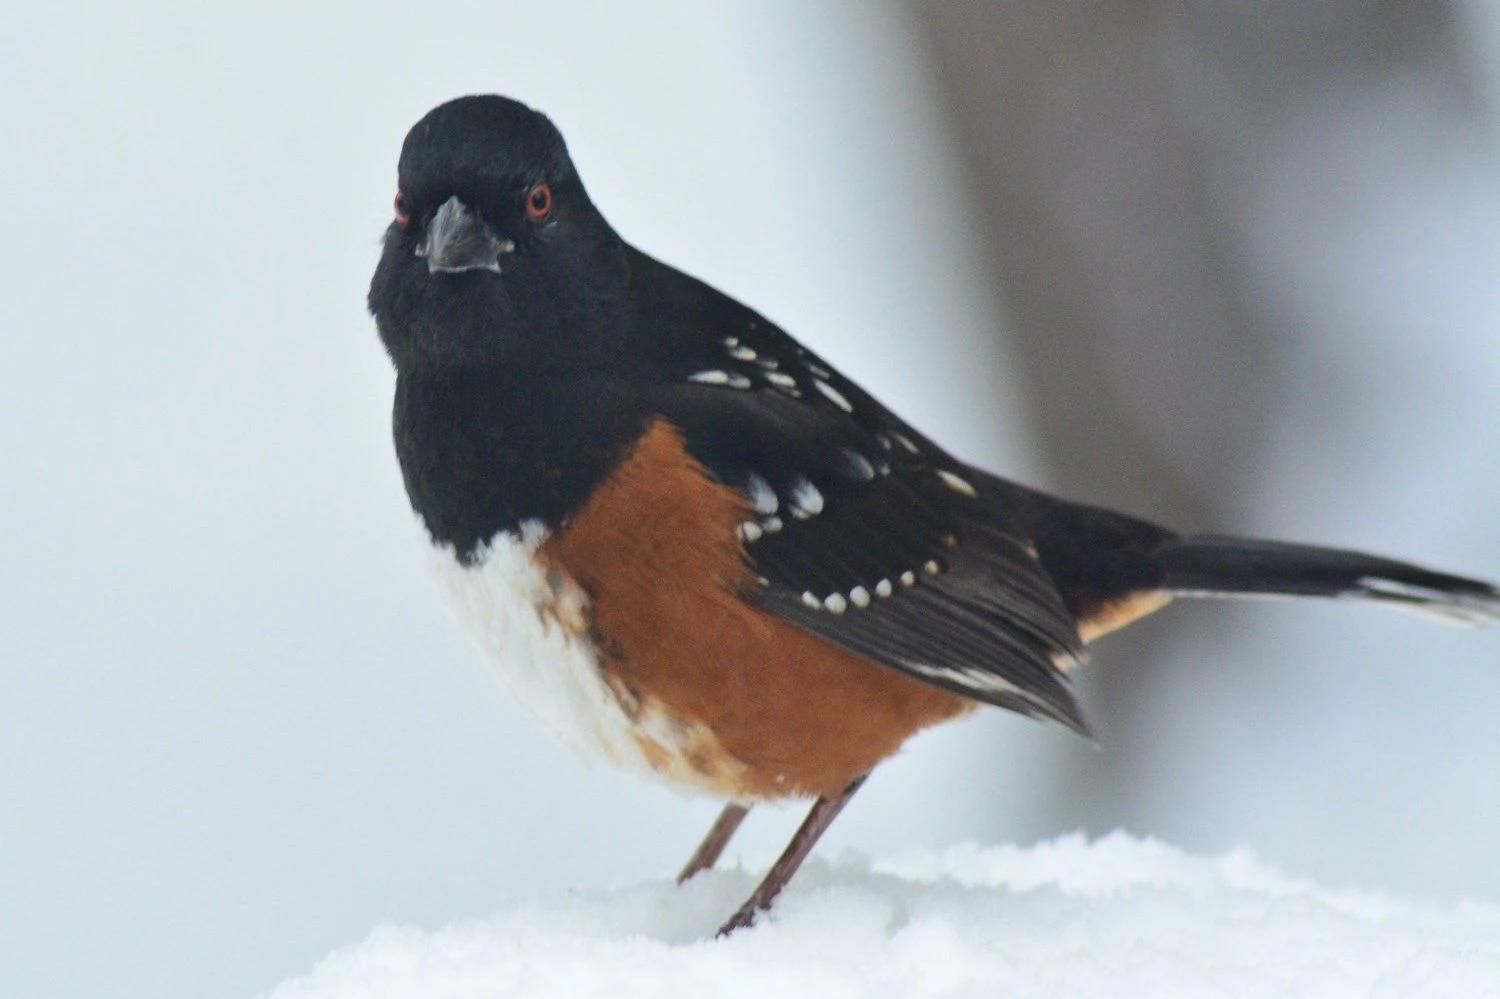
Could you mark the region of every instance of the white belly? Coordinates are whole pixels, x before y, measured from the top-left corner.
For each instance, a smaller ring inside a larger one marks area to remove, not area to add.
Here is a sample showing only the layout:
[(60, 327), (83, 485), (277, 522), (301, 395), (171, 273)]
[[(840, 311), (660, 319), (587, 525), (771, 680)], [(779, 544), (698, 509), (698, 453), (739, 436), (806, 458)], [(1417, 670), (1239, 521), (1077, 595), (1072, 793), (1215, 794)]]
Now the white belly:
[(677, 719), (658, 706), (639, 701), (603, 674), (589, 632), (588, 596), (573, 581), (539, 563), (535, 554), (547, 538), (547, 530), (535, 520), (522, 525), (521, 534), (497, 533), (471, 566), (460, 563), (451, 545), (429, 545), (446, 604), (464, 629), (476, 640), (518, 700), (562, 742), (586, 759), (598, 759), (664, 779), (681, 789), (722, 792), (721, 778), (699, 772), (689, 761), (703, 758), (704, 743), (716, 741), (703, 727)]

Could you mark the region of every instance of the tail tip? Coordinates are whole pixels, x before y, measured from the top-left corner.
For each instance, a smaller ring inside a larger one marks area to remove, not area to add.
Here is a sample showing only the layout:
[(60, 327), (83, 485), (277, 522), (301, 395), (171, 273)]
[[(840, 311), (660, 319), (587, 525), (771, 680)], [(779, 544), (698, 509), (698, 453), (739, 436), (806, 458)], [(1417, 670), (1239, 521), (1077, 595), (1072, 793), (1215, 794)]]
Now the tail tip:
[(1486, 626), (1500, 624), (1500, 591), (1489, 585), (1476, 581), (1455, 579), (1453, 585), (1440, 588), (1373, 575), (1360, 577), (1356, 582), (1358, 589), (1353, 595), (1379, 600), (1397, 609), (1413, 613), (1436, 622), (1453, 626)]

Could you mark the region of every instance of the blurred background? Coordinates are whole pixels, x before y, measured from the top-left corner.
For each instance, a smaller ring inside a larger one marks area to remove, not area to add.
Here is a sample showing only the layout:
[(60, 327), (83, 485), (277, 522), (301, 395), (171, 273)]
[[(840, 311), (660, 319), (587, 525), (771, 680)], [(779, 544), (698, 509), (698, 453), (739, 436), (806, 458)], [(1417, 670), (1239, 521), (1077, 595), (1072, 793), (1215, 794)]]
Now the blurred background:
[[(717, 806), (574, 762), (523, 718), (438, 606), (388, 441), (392, 375), (363, 307), (405, 129), (432, 105), (463, 92), (502, 91), (545, 109), (562, 128), (595, 200), (628, 239), (756, 306), (968, 460), (1053, 490), (1174, 524), (1366, 548), (1500, 578), (1500, 10), (1486, 0), (1277, 2), (760, 3), (491, 3), (400, 5), (31, 4), (8, 11), (0, 43), (0, 165), (10, 222), (0, 256), (0, 988), (4, 996), (253, 996), (387, 920), (433, 927), (570, 887), (670, 877), (706, 828)], [(1128, 828), (1204, 853), (1246, 844), (1297, 876), (1435, 900), (1500, 899), (1500, 634), (1444, 629), (1362, 607), (1184, 604), (1101, 643), (1081, 684), (1100, 747), (995, 711), (917, 739), (861, 792), (824, 847), (868, 853)], [(799, 810), (759, 810), (731, 853), (759, 866), (785, 843)]]

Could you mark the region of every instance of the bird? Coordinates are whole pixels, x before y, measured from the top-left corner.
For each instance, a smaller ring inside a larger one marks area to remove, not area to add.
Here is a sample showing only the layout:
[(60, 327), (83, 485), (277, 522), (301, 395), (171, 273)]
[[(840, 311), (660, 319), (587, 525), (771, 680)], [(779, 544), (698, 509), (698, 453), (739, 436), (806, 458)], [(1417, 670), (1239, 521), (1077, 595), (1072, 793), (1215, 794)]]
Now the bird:
[(775, 800), (812, 800), (806, 821), (720, 934), (749, 927), (770, 905), (871, 771), (916, 732), (990, 705), (1089, 734), (1070, 677), (1093, 641), (1181, 597), (1287, 595), (1361, 600), (1468, 624), (1500, 622), (1500, 594), (1492, 584), (1358, 552), (1210, 534), (1181, 534), (1139, 518), (1054, 497), (958, 460), (759, 312), (625, 242), (590, 199), (559, 131), (546, 115), (508, 97), (474, 94), (440, 104), (412, 126), (401, 148), (394, 208), (368, 294), (368, 307), (396, 373), (392, 423), (398, 465), (446, 601), (523, 703), (569, 747), (726, 803), (678, 881), (714, 866), (751, 806)]

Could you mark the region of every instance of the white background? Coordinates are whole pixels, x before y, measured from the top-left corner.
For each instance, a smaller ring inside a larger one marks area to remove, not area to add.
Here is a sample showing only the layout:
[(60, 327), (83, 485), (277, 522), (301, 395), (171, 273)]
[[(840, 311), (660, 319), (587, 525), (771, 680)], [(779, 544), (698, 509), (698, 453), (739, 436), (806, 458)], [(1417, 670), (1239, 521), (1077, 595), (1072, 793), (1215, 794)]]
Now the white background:
[[(0, 41), (0, 166), (7, 232), (0, 255), (0, 993), (9, 996), (241, 996), (265, 989), (385, 919), (433, 925), (569, 886), (658, 877), (676, 870), (716, 808), (569, 760), (517, 713), (438, 607), (389, 445), (390, 371), (363, 306), (405, 129), (433, 104), (463, 92), (502, 91), (545, 109), (563, 130), (594, 199), (629, 240), (755, 304), (963, 457), (1029, 479), (1021, 417), (1008, 401), (998, 301), (972, 256), (962, 179), (908, 24), (885, 7), (487, 4), (442, 7), (365, 4), (328, 12), (290, 3), (243, 8), (38, 4), (8, 12)], [(1500, 642), (1493, 633), (1432, 632), (1404, 620), (1253, 609), (1266, 627), (1244, 652), (1186, 650), (1216, 665), (1203, 690), (1172, 692), (1191, 740), (1171, 744), (1154, 832), (1206, 850), (1246, 841), (1299, 873), (1450, 895), (1499, 896)], [(1495, 505), (1496, 331), (1493, 295), (1455, 321), (1480, 347), (1435, 348), (1475, 386), (1458, 415), (1351, 464), (1348, 496), (1317, 497), (1298, 487), (1298, 440), (1287, 441), (1255, 527), (1370, 544), (1396, 530), (1401, 552), (1500, 576)], [(1064, 735), (991, 714), (926, 738), (879, 774), (829, 838), (866, 851), (1000, 837), (1046, 786), (1046, 759)], [(1282, 658), (1291, 647), (1302, 662), (1342, 661), (1315, 697), (1293, 691), (1243, 710), (1227, 664)], [(1305, 780), (1291, 798), (1245, 751), (1288, 704), (1297, 706), (1276, 749)], [(1388, 488), (1419, 495), (1399, 509), (1453, 529), (1401, 533), (1361, 498)], [(1491, 256), (1433, 259), (1442, 276), (1494, 291), (1500, 270)], [(751, 825), (744, 844), (753, 859), (775, 850), (796, 818), (788, 812)], [(1425, 679), (1392, 702), (1352, 685), (1415, 665)], [(1405, 374), (1433, 341), (1403, 341), (1392, 378), (1423, 398)], [(1332, 799), (1318, 775), (1356, 774), (1349, 801)], [(1424, 756), (1425, 732), (1452, 734), (1437, 765)], [(1348, 739), (1318, 720), (1334, 703)], [(1481, 176), (1475, 203), (1495, 205)], [(1221, 799), (1236, 780), (1254, 792)]]

